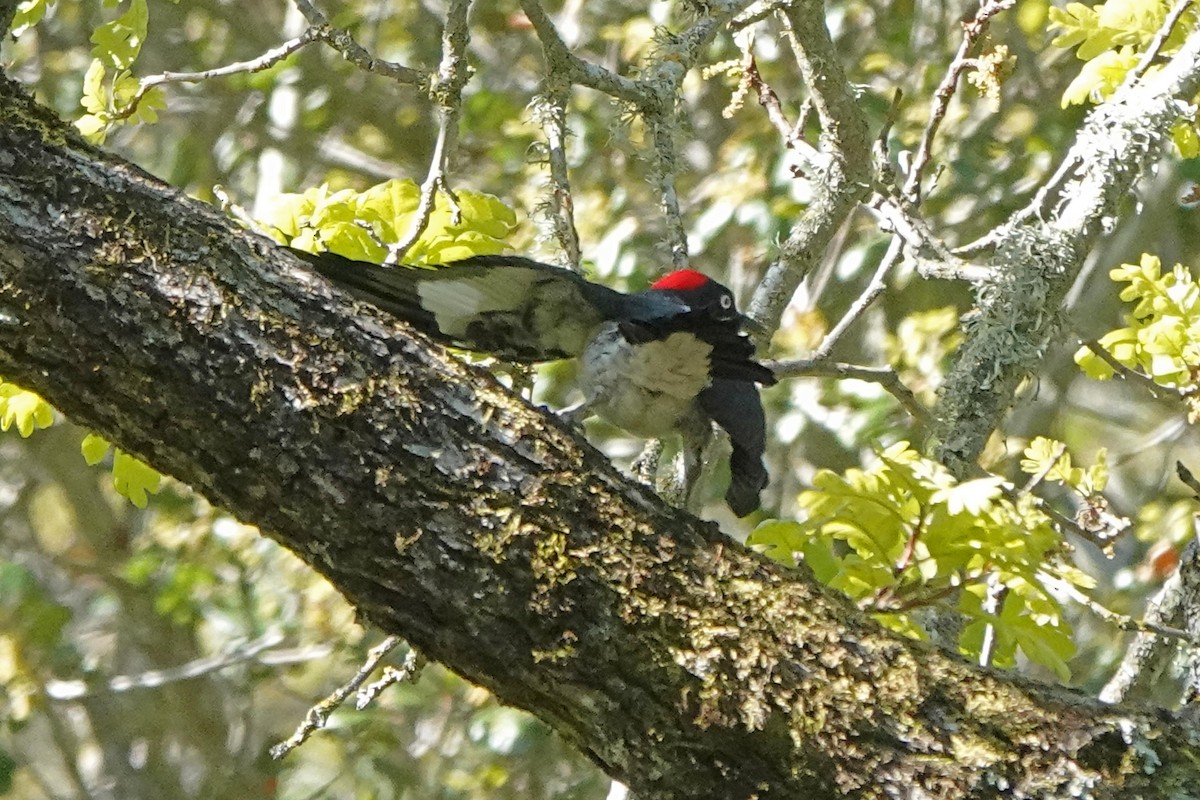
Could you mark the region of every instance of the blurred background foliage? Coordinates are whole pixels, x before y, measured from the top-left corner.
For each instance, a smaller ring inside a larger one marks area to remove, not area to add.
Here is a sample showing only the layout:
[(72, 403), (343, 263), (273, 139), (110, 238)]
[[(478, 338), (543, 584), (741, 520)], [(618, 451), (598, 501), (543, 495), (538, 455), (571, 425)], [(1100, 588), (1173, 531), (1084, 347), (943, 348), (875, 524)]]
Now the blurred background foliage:
[[(0, 435), (0, 795), (21, 798), (543, 798), (603, 798), (610, 782), (544, 726), (431, 665), (416, 682), (391, 687), (365, 711), (341, 709), (326, 730), (280, 763), (265, 751), (290, 733), (312, 703), (351, 676), (378, 635), (360, 627), (342, 599), (291, 555), (169, 480), (142, 510), (114, 492), (111, 473), (88, 466), (78, 453), (85, 433), (62, 421), (46, 429)], [(1168, 483), (1177, 457), (1196, 466), (1196, 436), (1179, 398), (1154, 398), (1136, 385), (1089, 380), (1071, 360), (1080, 338), (1095, 338), (1122, 324), (1123, 307), (1107, 271), (1150, 250), (1166, 264), (1200, 264), (1193, 191), (1200, 164), (1191, 160), (1163, 164), (1144, 182), (1125, 215), (1095, 249), (1069, 300), (1072, 325), (990, 447), (986, 467), (1021, 484), (1021, 451), (1038, 435), (1063, 441), (1080, 464), (1109, 449), (1108, 502), (1136, 525), (1108, 557), (1086, 542), (1076, 542), (1075, 563), (1099, 582), (1093, 596), (1109, 607), (1132, 615), (1170, 569), (1192, 522), (1185, 491)], [(217, 186), (261, 220), (279, 195), (320, 185), (360, 191), (394, 178), (424, 178), (435, 141), (434, 109), (423, 92), (361, 71), (318, 43), (261, 72), (163, 87), (157, 123), (114, 127), (103, 145), (195, 196), (214, 201)], [(1061, 102), (1083, 63), (1072, 50), (1054, 45), (1047, 0), (1024, 0), (994, 19), (983, 46), (1004, 68), (960, 88), (935, 147), (936, 187), (926, 193), (922, 213), (951, 246), (969, 243), (1027, 203), (1070, 143), (1086, 109)], [(737, 79), (694, 70), (683, 85), (679, 190), (693, 264), (733, 286), (744, 306), (776, 247), (810, 200), (806, 181), (753, 97), (727, 115)], [(449, 175), (450, 185), (494, 195), (517, 212), (509, 247), (552, 262), (561, 258), (544, 213), (548, 178), (545, 139), (531, 111), (543, 80), (541, 48), (516, 2), (480, 3), (471, 11), (470, 80)], [(577, 88), (569, 99), (567, 152), (584, 263), (593, 276), (621, 289), (641, 289), (671, 263), (640, 122), (606, 96)], [(920, 139), (933, 96), (976, 5), (954, 0), (850, 0), (826, 3), (828, 24), (875, 132), (882, 128), (896, 89), (904, 91), (888, 144), (898, 159)], [(798, 378), (767, 392), (772, 481), (761, 518), (790, 515), (819, 469), (846, 470), (898, 441), (922, 442), (925, 434), (877, 384)], [(892, 365), (921, 399), (931, 401), (972, 300), (963, 286), (902, 271), (832, 355), (840, 361)], [(134, 67), (136, 75), (202, 70), (255, 58), (305, 29), (304, 20), (286, 0), (148, 0), (148, 31)], [(95, 30), (129, 10), (132, 3), (59, 1), (40, 5), (45, 17), (2, 46), (5, 70), (67, 119), (81, 118)], [(887, 244), (868, 210), (851, 215), (824, 260), (792, 302), (770, 355), (804, 357), (863, 291)], [(547, 4), (565, 40), (578, 54), (623, 74), (633, 74), (661, 37), (693, 19), (686, 2), (566, 1)], [(437, 65), (444, 8), (436, 1), (328, 0), (322, 9), (377, 56), (427, 70)], [(1109, 676), (1124, 641), (1109, 624), (1076, 608), (1072, 682), (1093, 690)], [(805, 94), (787, 43), (775, 25), (752, 27), (756, 63), (795, 120)], [(558, 364), (539, 373), (538, 396), (555, 403), (569, 399), (570, 366)], [(596, 423), (588, 431), (614, 458), (629, 459), (640, 445)], [(735, 38), (726, 31), (703, 53), (702, 65), (742, 58)], [(716, 487), (706, 514), (739, 537), (749, 528), (722, 512)], [(1072, 517), (1078, 497), (1047, 483), (1045, 498)], [(1178, 699), (1172, 681), (1162, 681), (1158, 701)], [(201, 673), (183, 680), (176, 672), (190, 665)]]

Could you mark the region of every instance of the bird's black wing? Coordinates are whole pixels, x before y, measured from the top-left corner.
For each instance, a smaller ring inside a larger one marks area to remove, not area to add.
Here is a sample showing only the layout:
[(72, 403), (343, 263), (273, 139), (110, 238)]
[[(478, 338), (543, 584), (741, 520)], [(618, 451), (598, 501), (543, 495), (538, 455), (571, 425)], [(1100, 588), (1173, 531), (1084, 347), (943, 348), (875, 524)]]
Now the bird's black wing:
[(706, 414), (729, 434), (732, 450), (730, 461), (731, 482), (725, 496), (726, 501), (736, 516), (745, 516), (759, 507), (761, 491), (768, 485), (769, 477), (763, 461), (765, 447), (766, 421), (758, 389), (754, 384), (743, 380), (715, 379), (699, 394), (699, 401)]
[(387, 266), (353, 260), (327, 251), (316, 254), (294, 251), (335, 285), (450, 344), (517, 362), (545, 361), (580, 355), (600, 324), (610, 316), (619, 296), (614, 290), (589, 282), (572, 271), (516, 256), (477, 256), (435, 267)]
[(713, 346), (710, 362), (710, 372), (714, 379), (727, 379), (761, 384), (767, 386), (773, 385), (778, 381), (772, 370), (756, 360), (756, 349), (754, 343), (749, 336), (739, 330), (736, 323), (721, 322), (705, 327), (700, 327), (698, 335)]

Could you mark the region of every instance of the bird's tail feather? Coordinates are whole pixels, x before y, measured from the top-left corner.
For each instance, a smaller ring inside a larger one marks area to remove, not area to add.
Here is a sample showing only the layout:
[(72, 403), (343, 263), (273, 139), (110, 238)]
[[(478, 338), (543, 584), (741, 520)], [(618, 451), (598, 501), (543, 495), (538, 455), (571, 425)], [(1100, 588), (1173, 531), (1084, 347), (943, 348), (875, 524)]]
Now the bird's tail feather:
[(315, 253), (293, 250), (295, 254), (313, 266), (315, 270), (340, 288), (414, 325), (427, 333), (437, 335), (439, 331), (434, 316), (420, 305), (416, 283), (428, 271), (422, 268), (401, 265), (385, 266), (351, 259), (329, 251)]

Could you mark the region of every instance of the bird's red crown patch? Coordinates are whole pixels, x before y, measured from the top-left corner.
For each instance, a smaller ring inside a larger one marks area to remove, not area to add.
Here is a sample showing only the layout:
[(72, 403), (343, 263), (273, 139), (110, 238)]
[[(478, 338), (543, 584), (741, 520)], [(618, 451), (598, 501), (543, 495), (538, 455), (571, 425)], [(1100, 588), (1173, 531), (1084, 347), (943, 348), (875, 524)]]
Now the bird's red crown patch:
[(652, 289), (686, 291), (696, 289), (708, 283), (709, 279), (700, 272), (690, 269), (683, 269), (671, 272), (652, 284)]

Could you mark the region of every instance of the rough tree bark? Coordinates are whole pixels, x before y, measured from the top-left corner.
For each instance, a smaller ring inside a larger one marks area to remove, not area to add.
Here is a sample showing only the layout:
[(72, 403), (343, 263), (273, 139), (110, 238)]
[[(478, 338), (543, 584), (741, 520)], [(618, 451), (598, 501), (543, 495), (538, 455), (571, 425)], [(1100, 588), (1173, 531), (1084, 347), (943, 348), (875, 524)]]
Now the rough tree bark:
[(1093, 796), (1184, 797), (1200, 788), (1196, 722), (1153, 709), (1106, 706), (1077, 693), (987, 671), (883, 631), (806, 575), (766, 561), (628, 481), (572, 431), (408, 330), (350, 304), (283, 251), (128, 164), (88, 146), (11, 82), (0, 83), (0, 374), (43, 394), (56, 406), (270, 534), (331, 580), (374, 626), (405, 637), (424, 653), (543, 719), (644, 798)]

